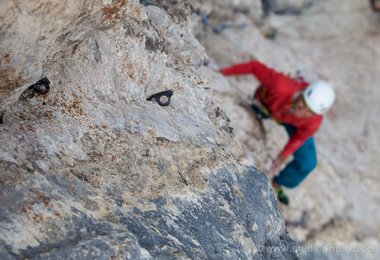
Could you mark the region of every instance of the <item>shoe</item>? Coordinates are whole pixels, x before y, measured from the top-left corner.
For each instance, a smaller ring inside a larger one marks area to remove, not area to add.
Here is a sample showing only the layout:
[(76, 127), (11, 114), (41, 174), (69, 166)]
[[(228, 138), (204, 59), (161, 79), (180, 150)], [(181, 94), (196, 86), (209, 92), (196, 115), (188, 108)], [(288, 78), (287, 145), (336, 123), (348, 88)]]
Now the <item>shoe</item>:
[(285, 205), (289, 205), (289, 199), (287, 195), (285, 193), (281, 188), (276, 188), (276, 192), (278, 200)]

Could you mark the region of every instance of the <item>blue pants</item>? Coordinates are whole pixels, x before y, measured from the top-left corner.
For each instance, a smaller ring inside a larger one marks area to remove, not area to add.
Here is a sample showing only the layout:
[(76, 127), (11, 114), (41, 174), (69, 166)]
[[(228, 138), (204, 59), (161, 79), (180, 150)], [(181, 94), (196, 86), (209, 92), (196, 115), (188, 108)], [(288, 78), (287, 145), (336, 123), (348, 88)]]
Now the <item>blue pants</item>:
[[(274, 178), (274, 181), (283, 186), (289, 188), (294, 188), (300, 184), (316, 166), (317, 162), (316, 149), (314, 137), (310, 137), (298, 150), (296, 150), (293, 155), (293, 160), (286, 165), (279, 175)], [(270, 116), (266, 114), (257, 106), (252, 104), (252, 108), (261, 119), (266, 119)], [(290, 138), (296, 129), (294, 126), (290, 125), (284, 124), (284, 126)]]
[[(289, 188), (294, 188), (300, 184), (317, 165), (316, 147), (314, 137), (310, 137), (298, 150), (296, 150), (293, 155), (293, 160), (286, 165), (279, 175), (274, 178), (274, 181), (283, 186)], [(297, 129), (293, 126), (284, 124), (285, 128), (290, 138), (295, 131)]]

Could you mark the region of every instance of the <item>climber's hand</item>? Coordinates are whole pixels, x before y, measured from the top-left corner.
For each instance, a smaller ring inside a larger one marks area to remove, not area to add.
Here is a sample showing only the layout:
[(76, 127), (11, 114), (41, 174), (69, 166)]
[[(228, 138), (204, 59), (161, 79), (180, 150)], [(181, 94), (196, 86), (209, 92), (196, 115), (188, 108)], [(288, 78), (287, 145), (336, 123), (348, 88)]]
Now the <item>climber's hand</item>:
[(273, 162), (270, 168), (269, 173), (270, 177), (272, 178), (276, 176), (280, 173), (280, 171), (283, 161), (281, 158), (276, 158)]

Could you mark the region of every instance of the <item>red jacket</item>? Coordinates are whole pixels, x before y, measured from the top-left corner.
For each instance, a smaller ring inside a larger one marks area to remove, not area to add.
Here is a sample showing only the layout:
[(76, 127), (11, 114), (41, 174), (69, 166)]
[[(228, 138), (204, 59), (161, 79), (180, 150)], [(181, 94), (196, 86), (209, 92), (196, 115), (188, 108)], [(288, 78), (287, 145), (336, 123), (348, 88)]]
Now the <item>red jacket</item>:
[(244, 74), (252, 74), (262, 83), (263, 88), (259, 89), (257, 96), (262, 104), (270, 111), (272, 117), (279, 122), (295, 126), (296, 127), (296, 131), (290, 138), (280, 155), (284, 159), (295, 152), (308, 138), (312, 137), (319, 128), (322, 122), (323, 116), (319, 115), (315, 115), (309, 118), (303, 118), (295, 117), (290, 111), (294, 96), (308, 86), (308, 83), (299, 81), (278, 72), (266, 66), (258, 61), (251, 61), (249, 62), (235, 65), (231, 67), (221, 69), (221, 73), (226, 76)]

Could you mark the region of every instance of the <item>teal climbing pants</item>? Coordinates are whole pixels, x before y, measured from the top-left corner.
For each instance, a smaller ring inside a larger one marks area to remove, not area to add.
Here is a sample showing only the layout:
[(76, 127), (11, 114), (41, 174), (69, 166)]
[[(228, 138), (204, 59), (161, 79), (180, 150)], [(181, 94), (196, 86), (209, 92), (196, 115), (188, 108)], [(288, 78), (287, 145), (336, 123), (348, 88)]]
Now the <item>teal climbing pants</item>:
[[(315, 143), (314, 137), (310, 137), (298, 150), (296, 150), (293, 155), (293, 160), (288, 163), (278, 176), (274, 177), (274, 181), (283, 186), (289, 188), (294, 188), (300, 184), (315, 168), (317, 164), (316, 148)], [(296, 128), (291, 125), (284, 125), (289, 137), (295, 132)]]
[[(294, 188), (300, 184), (315, 168), (317, 164), (316, 148), (315, 143), (314, 137), (310, 137), (298, 150), (296, 150), (293, 155), (293, 160), (287, 164), (283, 170), (274, 179), (274, 181), (283, 186), (289, 188)], [(259, 118), (265, 119), (269, 118), (269, 115), (263, 111), (261, 107), (253, 103), (252, 108)], [(283, 124), (290, 138), (294, 133), (296, 129), (293, 125)]]

